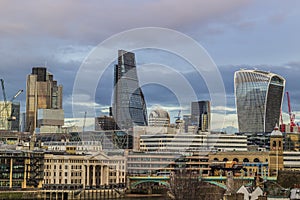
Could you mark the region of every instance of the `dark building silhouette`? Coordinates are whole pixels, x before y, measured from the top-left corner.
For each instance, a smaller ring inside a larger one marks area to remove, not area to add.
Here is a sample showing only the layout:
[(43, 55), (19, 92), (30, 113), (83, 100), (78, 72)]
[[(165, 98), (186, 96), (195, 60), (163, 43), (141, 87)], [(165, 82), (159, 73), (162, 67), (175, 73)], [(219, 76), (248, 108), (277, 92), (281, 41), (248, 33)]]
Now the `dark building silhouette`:
[(95, 120), (95, 129), (96, 131), (107, 130), (116, 130), (117, 128), (114, 118), (111, 116), (99, 116), (101, 117), (96, 117)]
[(145, 99), (141, 89), (139, 86), (139, 83), (137, 75), (135, 57), (134, 53), (123, 51), (125, 50), (118, 50), (118, 63), (115, 67), (114, 76), (114, 99), (112, 109), (114, 119), (117, 124), (118, 128), (122, 130), (131, 128), (136, 125), (139, 126), (147, 126), (147, 115)]
[(198, 130), (202, 131), (206, 131), (210, 130), (211, 113), (210, 108), (210, 102), (208, 101), (198, 101), (196, 102), (192, 102), (191, 105), (191, 121), (192, 125), (197, 126), (198, 126)]
[(282, 103), (285, 84), (285, 79), (278, 75), (268, 72), (261, 71), (257, 70), (241, 70), (236, 72), (234, 77), (235, 93), (238, 121), (239, 132), (247, 132), (251, 133), (266, 132), (270, 133), (277, 124), (279, 124), (280, 111)]

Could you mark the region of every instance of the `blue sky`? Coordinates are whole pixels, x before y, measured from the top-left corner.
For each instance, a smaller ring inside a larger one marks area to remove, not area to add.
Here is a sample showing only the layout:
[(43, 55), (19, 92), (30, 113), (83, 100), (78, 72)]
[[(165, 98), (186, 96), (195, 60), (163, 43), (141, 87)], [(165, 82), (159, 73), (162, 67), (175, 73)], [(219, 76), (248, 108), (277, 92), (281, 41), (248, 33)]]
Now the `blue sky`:
[[(227, 95), (227, 103), (226, 107), (218, 109), (227, 111), (226, 122), (223, 126), (236, 125), (234, 110), (233, 83), (233, 72), (241, 68), (256, 68), (273, 72), (282, 75), (286, 80), (286, 88), (290, 93), (293, 110), (296, 114), (296, 121), (300, 121), (300, 94), (299, 87), (300, 65), (300, 28), (299, 24), (300, 18), (300, 2), (296, 0), (281, 1), (277, 0), (256, 1), (244, 0), (211, 1), (199, 0), (159, 0), (147, 1), (135, 0), (73, 1), (69, 0), (61, 1), (46, 0), (42, 1), (25, 1), (1, 0), (0, 5), (0, 76), (5, 80), (8, 97), (12, 97), (19, 89), (26, 89), (26, 76), (30, 73), (33, 66), (47, 66), (59, 83), (64, 86), (64, 104), (66, 117), (72, 117), (72, 93), (75, 78), (81, 64), (93, 48), (106, 39), (118, 33), (129, 29), (153, 26), (172, 29), (184, 33), (197, 41), (208, 53), (216, 64), (222, 76)], [(136, 53), (136, 58), (139, 65), (153, 61), (169, 60), (168, 65), (173, 66), (179, 63), (185, 76), (195, 87), (199, 100), (210, 98), (207, 89), (201, 77), (187, 70), (189, 65), (182, 60), (174, 58), (170, 62), (171, 55), (158, 51), (142, 51)], [(108, 69), (104, 78), (100, 81), (98, 89), (95, 95), (96, 102), (92, 102), (88, 95), (83, 98), (87, 101), (79, 105), (84, 113), (85, 107), (96, 106), (99, 115), (101, 110), (104, 111), (111, 99), (112, 71)], [(178, 112), (176, 100), (171, 92), (153, 85), (143, 87), (148, 106), (159, 104), (167, 109), (174, 115)], [(25, 110), (25, 92), (17, 98), (21, 101), (22, 110)], [(286, 99), (284, 99), (283, 111), (287, 112)], [(188, 111), (188, 105), (181, 109)], [(216, 112), (215, 117), (220, 117)], [(286, 121), (288, 116), (284, 115)], [(93, 117), (93, 113), (88, 117)], [(161, 93), (165, 95), (157, 95)]]

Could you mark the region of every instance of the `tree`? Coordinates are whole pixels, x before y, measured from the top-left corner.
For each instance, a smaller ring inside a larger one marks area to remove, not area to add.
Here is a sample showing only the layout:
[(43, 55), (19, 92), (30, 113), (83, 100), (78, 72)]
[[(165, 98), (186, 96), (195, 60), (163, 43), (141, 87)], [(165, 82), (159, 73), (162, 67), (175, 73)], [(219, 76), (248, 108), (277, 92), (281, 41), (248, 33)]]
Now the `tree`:
[(211, 200), (222, 199), (225, 190), (217, 186), (212, 185), (201, 180), (198, 175), (193, 174), (184, 169), (183, 170), (179, 170), (173, 173), (170, 178), (170, 188), (168, 193), (170, 198), (176, 200), (190, 199), (191, 200)]

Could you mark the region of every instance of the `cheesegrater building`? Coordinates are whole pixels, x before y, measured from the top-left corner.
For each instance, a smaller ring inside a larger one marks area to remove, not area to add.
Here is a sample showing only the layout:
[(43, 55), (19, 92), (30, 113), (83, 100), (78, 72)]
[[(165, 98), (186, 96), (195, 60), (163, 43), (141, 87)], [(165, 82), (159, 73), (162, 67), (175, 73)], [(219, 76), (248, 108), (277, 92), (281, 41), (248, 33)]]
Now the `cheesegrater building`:
[(113, 112), (113, 116), (117, 124), (118, 128), (123, 130), (132, 128), (134, 126), (147, 126), (147, 116), (146, 105), (143, 93), (140, 87), (137, 75), (135, 58), (135, 54), (131, 52), (127, 52), (123, 50), (118, 50), (118, 63), (115, 67), (114, 76), (114, 89)]
[(285, 79), (278, 75), (273, 73), (257, 70), (240, 70), (235, 72), (234, 78), (235, 94), (236, 105), (237, 111), (239, 132), (247, 132), (252, 133), (265, 132), (270, 133), (279, 122), (280, 114), (284, 91), (285, 85)]

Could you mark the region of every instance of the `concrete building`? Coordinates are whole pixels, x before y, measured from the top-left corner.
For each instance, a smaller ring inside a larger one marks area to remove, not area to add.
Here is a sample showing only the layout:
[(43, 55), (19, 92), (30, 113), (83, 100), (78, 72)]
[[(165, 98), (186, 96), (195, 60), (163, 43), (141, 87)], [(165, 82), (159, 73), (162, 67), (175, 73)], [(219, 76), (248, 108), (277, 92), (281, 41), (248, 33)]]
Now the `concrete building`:
[(198, 130), (204, 132), (206, 132), (210, 130), (211, 112), (210, 106), (210, 102), (208, 101), (199, 101), (195, 102), (192, 102), (191, 105), (191, 121), (192, 125), (198, 127)]
[(62, 127), (64, 124), (64, 111), (61, 109), (38, 109), (37, 123), (37, 127), (40, 133), (58, 133), (62, 132)]
[(299, 152), (293, 151), (284, 151), (283, 154), (283, 165), (285, 170), (300, 171), (300, 152), (298, 151)]
[(182, 152), (190, 150), (192, 151), (203, 150), (203, 149), (207, 150), (216, 151), (247, 151), (247, 137), (245, 136), (230, 135), (222, 134), (187, 134), (183, 133), (175, 134), (161, 134), (157, 133), (152, 135), (148, 134), (142, 135), (135, 135), (135, 140), (139, 141), (139, 143), (134, 145), (134, 150), (147, 151), (171, 151)]
[(94, 154), (86, 155), (71, 154), (61, 153), (52, 153), (50, 152), (45, 154), (44, 181), (44, 187), (54, 189), (63, 186), (67, 188), (73, 187), (74, 188), (97, 188), (102, 185), (106, 185), (125, 184), (126, 161), (124, 156), (109, 156), (102, 153), (104, 152), (99, 152)]
[(161, 108), (157, 107), (150, 112), (148, 122), (149, 126), (160, 127), (169, 127), (170, 125), (170, 118), (169, 113)]
[(122, 130), (132, 129), (133, 126), (147, 126), (147, 114), (146, 105), (143, 93), (139, 85), (138, 77), (137, 75), (135, 57), (134, 53), (123, 51), (125, 50), (118, 50), (118, 63), (115, 67), (114, 76), (114, 98), (112, 108), (112, 113), (118, 127)]
[(238, 121), (239, 132), (266, 132), (271, 133), (276, 124), (279, 124), (280, 111), (282, 103), (284, 90), (285, 86), (285, 79), (278, 75), (273, 73), (256, 70), (240, 70), (235, 72), (234, 79), (235, 93)]
[(19, 131), (20, 121), (20, 103), (18, 102), (7, 102), (1, 101), (0, 104), (0, 130)]
[(41, 112), (48, 116), (44, 121), (48, 121), (46, 125), (49, 126), (49, 123), (51, 124), (50, 126), (54, 126), (61, 127), (61, 118), (64, 118), (63, 114), (62, 105), (62, 85), (57, 85), (57, 81), (53, 79), (53, 75), (49, 73), (45, 67), (34, 67), (31, 74), (27, 76), (26, 99), (26, 131), (33, 133), (36, 128), (41, 128), (38, 123), (38, 120), (43, 120), (40, 118), (38, 118), (39, 109), (51, 109), (62, 110), (54, 112), (59, 112), (59, 116), (56, 116), (57, 121), (51, 117), (47, 118), (51, 115), (51, 111), (45, 110), (39, 112)]
[(127, 157), (127, 165), (128, 175), (147, 175), (166, 176), (170, 175), (170, 172), (184, 168), (194, 174), (200, 174), (204, 176), (208, 176), (210, 171), (209, 164), (208, 152), (187, 152), (183, 154), (182, 153), (166, 152), (139, 152), (129, 151)]

